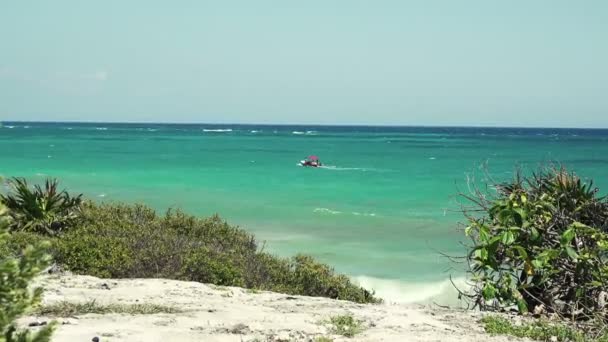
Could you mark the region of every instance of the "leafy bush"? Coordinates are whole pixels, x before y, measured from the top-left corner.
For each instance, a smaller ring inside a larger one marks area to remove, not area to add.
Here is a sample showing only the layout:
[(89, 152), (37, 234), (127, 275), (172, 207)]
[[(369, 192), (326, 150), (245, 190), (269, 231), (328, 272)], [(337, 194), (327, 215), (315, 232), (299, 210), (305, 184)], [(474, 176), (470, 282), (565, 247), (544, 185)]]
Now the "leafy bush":
[(0, 193), (0, 202), (4, 204), (9, 210), (12, 221), (8, 228), (12, 231), (29, 231), (46, 235), (55, 235), (71, 225), (78, 216), (78, 210), (82, 201), (81, 195), (74, 197), (70, 196), (65, 190), (61, 191), (58, 190), (58, 183), (56, 180), (46, 179), (44, 189), (39, 185), (35, 185), (32, 190), (24, 178), (13, 178), (8, 181), (11, 191), (5, 195)]
[(11, 257), (17, 258), (21, 256), (26, 248), (30, 245), (39, 245), (45, 241), (49, 241), (50, 239), (35, 233), (19, 231), (17, 232), (13, 232), (9, 234), (6, 234), (5, 238), (0, 241), (0, 258), (4, 258)]
[[(0, 342), (22, 342), (31, 341), (44, 342), (49, 341), (55, 325), (54, 323), (44, 327), (36, 333), (25, 330), (17, 330), (16, 319), (32, 307), (39, 303), (42, 292), (42, 288), (37, 288), (32, 291), (27, 288), (32, 279), (48, 264), (49, 258), (43, 251), (42, 247), (35, 247), (29, 246), (18, 259), (7, 255), (0, 256)], [(0, 203), (0, 241), (4, 241), (7, 237), (6, 230), (9, 224), (6, 215), (6, 208)]]
[(155, 211), (143, 205), (101, 204), (87, 202), (82, 205), (78, 226), (61, 235), (55, 242), (55, 257), (57, 262), (64, 265), (73, 272), (101, 277), (128, 278), (165, 278), (196, 281), (220, 285), (235, 286), (303, 295), (328, 297), (365, 303), (378, 301), (372, 293), (355, 285), (345, 276), (336, 274), (327, 266), (316, 262), (310, 257), (300, 256), (290, 259), (283, 259), (261, 252), (253, 236), (241, 229), (231, 226), (216, 216), (202, 219), (177, 211), (170, 210), (163, 216), (158, 216)]
[(520, 312), (551, 313), (564, 317), (577, 319), (590, 318), (598, 315), (606, 319), (608, 292), (607, 280), (608, 276), (608, 201), (604, 198), (597, 197), (597, 191), (590, 182), (584, 182), (574, 174), (561, 169), (541, 170), (530, 177), (522, 177), (518, 174), (512, 182), (496, 185), (497, 195), (493, 197), (481, 193), (475, 198), (470, 197), (477, 205), (477, 211), (466, 211), (469, 223), (465, 233), (473, 240), (468, 258), (475, 287), (470, 297), (483, 309), (504, 309), (515, 305)]

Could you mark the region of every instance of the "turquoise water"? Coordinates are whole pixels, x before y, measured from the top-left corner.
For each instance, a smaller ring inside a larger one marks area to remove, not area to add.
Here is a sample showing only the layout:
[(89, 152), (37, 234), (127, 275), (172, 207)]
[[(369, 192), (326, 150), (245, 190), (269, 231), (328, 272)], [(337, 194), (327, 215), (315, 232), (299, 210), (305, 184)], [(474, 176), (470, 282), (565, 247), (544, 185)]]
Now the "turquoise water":
[[(466, 187), (466, 176), (474, 174), (480, 182), (484, 179), (483, 166), (486, 162), (493, 178), (507, 178), (518, 164), (528, 170), (544, 163), (559, 161), (583, 176), (594, 178), (603, 193), (608, 187), (608, 130), (600, 130), (380, 127), (311, 127), (289, 126), (28, 123), (4, 123), (0, 130), (0, 175), (23, 176), (34, 181), (50, 176), (59, 178), (67, 188), (96, 199), (144, 202), (156, 208), (178, 207), (195, 214), (210, 215), (215, 213), (256, 234), (268, 250), (281, 255), (292, 255), (298, 252), (310, 254), (332, 265), (392, 300), (413, 301), (441, 295), (445, 288), (450, 264), (437, 253), (461, 254), (458, 206), (454, 196), (460, 188)], [(327, 167), (317, 169), (300, 167), (296, 163), (310, 154), (318, 155)], [(450, 270), (457, 277), (460, 270)]]

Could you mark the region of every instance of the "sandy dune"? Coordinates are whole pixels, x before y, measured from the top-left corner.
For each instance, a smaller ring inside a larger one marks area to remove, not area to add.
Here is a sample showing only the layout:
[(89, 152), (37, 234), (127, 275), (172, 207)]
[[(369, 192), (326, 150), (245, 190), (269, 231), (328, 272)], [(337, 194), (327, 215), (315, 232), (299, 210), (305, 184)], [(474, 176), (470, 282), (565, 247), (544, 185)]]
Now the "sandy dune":
[[(293, 296), (268, 292), (256, 292), (240, 288), (220, 287), (198, 283), (156, 279), (111, 280), (84, 276), (52, 275), (42, 277), (37, 281), (46, 289), (44, 303), (49, 304), (63, 301), (82, 302), (93, 300), (100, 304), (118, 303), (123, 304), (148, 303), (174, 307), (184, 311), (176, 314), (129, 315), (125, 314), (87, 314), (57, 319), (62, 323), (55, 335), (54, 341), (89, 341), (96, 336), (102, 341), (226, 341), (312, 341), (321, 336), (340, 341), (509, 341), (514, 339), (485, 335), (477, 323), (479, 313), (456, 311), (406, 305), (363, 305), (321, 298)], [(363, 321), (363, 331), (352, 338), (332, 334), (332, 326), (326, 322), (331, 316), (349, 314)], [(36, 321), (51, 321), (48, 317), (31, 317), (23, 317), (19, 323), (26, 325)]]

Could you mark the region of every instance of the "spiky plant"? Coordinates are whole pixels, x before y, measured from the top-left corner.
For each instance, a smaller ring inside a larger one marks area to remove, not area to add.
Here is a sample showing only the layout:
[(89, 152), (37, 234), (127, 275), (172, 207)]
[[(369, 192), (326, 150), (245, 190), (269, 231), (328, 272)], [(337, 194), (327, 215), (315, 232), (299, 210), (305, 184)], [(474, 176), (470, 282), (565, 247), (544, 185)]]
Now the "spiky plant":
[(72, 222), (78, 217), (78, 213), (82, 202), (82, 195), (72, 197), (64, 190), (58, 190), (58, 181), (55, 179), (47, 179), (44, 184), (44, 187), (37, 185), (30, 187), (24, 178), (13, 178), (8, 181), (9, 191), (6, 195), (0, 193), (0, 202), (4, 204), (9, 210), (12, 221), (9, 226), (9, 230), (24, 230), (49, 235), (56, 235), (65, 229)]

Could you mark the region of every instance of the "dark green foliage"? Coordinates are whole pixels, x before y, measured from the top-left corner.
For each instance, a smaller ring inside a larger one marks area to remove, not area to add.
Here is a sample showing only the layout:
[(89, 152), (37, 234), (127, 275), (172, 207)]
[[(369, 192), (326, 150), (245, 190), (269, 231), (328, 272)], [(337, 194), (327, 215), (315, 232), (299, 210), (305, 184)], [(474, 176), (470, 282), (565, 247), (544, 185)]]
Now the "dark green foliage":
[(82, 207), (78, 225), (56, 239), (55, 250), (56, 261), (74, 272), (102, 277), (129, 278), (165, 278), (196, 281), (220, 285), (235, 286), (303, 295), (328, 297), (366, 303), (377, 301), (373, 294), (355, 285), (345, 276), (337, 275), (327, 266), (316, 262), (310, 257), (299, 256), (292, 259), (282, 259), (260, 252), (253, 236), (241, 229), (231, 226), (217, 216), (202, 219), (177, 211), (170, 210), (163, 216), (159, 216), (151, 209), (143, 205), (103, 204), (99, 205), (87, 202)]
[(46, 179), (44, 188), (36, 184), (32, 189), (28, 184), (26, 180), (22, 178), (13, 178), (8, 181), (10, 189), (9, 194), (0, 194), (0, 201), (9, 209), (9, 213), (12, 218), (9, 228), (12, 231), (28, 231), (46, 235), (55, 235), (71, 225), (78, 216), (78, 211), (82, 201), (80, 195), (75, 197), (70, 196), (65, 190), (61, 191), (58, 190), (58, 183), (56, 180)]
[[(32, 290), (28, 288), (29, 283), (42, 269), (48, 265), (49, 257), (43, 252), (43, 248), (28, 246), (18, 258), (7, 255), (0, 255), (0, 342), (44, 342), (49, 341), (55, 324), (51, 324), (34, 333), (27, 330), (18, 330), (16, 324), (17, 318), (39, 303), (43, 290), (39, 288)], [(8, 236), (6, 229), (9, 223), (5, 215), (6, 211), (4, 206), (0, 203), (0, 243), (4, 241)]]
[(503, 309), (514, 305), (521, 312), (554, 313), (560, 316), (575, 319), (606, 318), (608, 294), (608, 203), (605, 198), (598, 198), (592, 184), (584, 182), (574, 174), (554, 169), (533, 175), (528, 178), (517, 176), (513, 182), (496, 186), (497, 196), (488, 200), (487, 196), (480, 196), (476, 202), (482, 210), (483, 215), (470, 215), (466, 232), (473, 242), (469, 256), (473, 279), (476, 283), (475, 292), (472, 296), (476, 304), (483, 309)]

